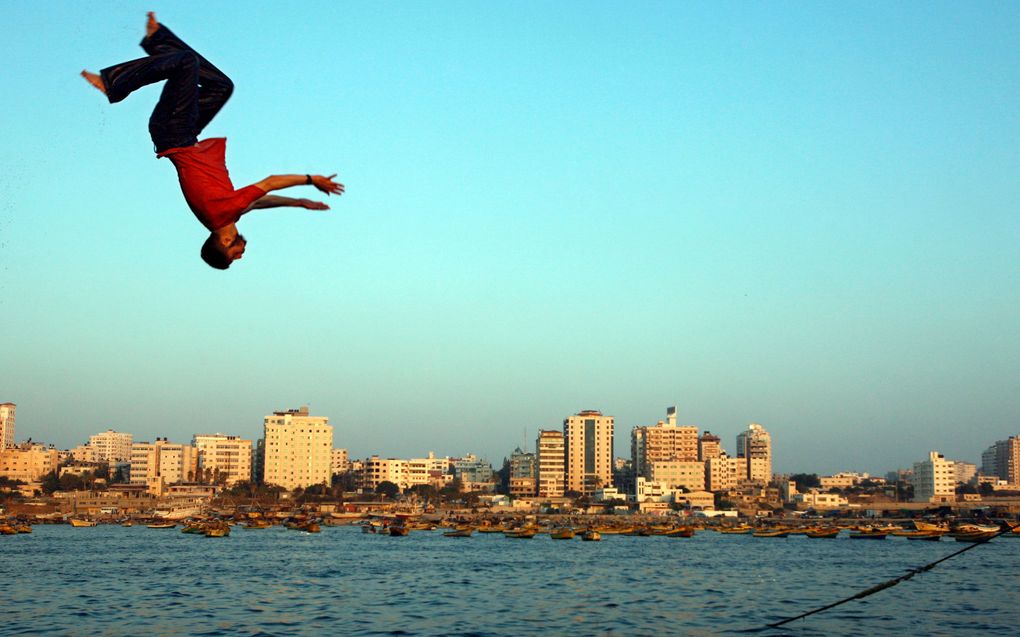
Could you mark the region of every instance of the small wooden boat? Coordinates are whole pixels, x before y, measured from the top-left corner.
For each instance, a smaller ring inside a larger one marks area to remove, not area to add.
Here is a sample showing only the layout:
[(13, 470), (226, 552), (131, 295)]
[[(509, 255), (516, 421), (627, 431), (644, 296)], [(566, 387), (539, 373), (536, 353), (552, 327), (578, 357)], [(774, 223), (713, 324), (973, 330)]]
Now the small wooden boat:
[(950, 530), (948, 526), (949, 525), (925, 522), (920, 520), (914, 520), (913, 523), (914, 528), (918, 531), (941, 532), (947, 532)]
[(695, 532), (695, 528), (691, 526), (684, 526), (669, 530), (661, 534), (665, 536), (676, 538), (689, 538), (694, 536)]
[(95, 527), (98, 523), (95, 521), (82, 519), (72, 518), (68, 520), (72, 527), (80, 528), (85, 527)]
[(601, 535), (598, 530), (592, 529), (588, 529), (583, 532), (581, 537), (582, 541), (601, 541)]
[(131, 520), (126, 520), (119, 524), (123, 527), (133, 527), (135, 523)]
[(145, 525), (151, 529), (169, 529), (174, 528), (178, 525), (174, 522), (156, 522)]
[(244, 528), (249, 529), (263, 529), (268, 528), (272, 526), (270, 522), (264, 519), (258, 518), (260, 519), (251, 519), (244, 524)]
[(837, 537), (840, 532), (840, 528), (829, 528), (825, 529), (821, 528), (817, 528), (810, 531), (805, 534), (808, 538), (817, 539), (832, 539)]
[(223, 524), (217, 525), (210, 525), (205, 528), (203, 532), (206, 537), (224, 537), (229, 536), (230, 532), (229, 525)]
[(754, 533), (754, 528), (749, 526), (739, 526), (737, 527), (721, 527), (716, 530), (721, 534), (736, 535), (745, 535)]
[(410, 530), (408, 527), (401, 525), (392, 525), (388, 527), (388, 532), (390, 536), (399, 537), (408, 535)]
[(888, 532), (881, 530), (863, 530), (863, 531), (850, 532), (849, 539), (861, 539), (884, 540), (888, 534)]
[(471, 537), (474, 530), (472, 527), (465, 527), (444, 532), (443, 535), (446, 537)]
[(310, 521), (298, 527), (300, 528), (298, 529), (307, 533), (317, 533), (321, 532), (321, 527), (319, 523), (315, 521)]
[(20, 534), (28, 534), (32, 533), (32, 527), (30, 524), (22, 523), (17, 523), (13, 525), (16, 532)]
[(0, 535), (17, 535), (18, 531), (12, 526), (8, 524), (0, 524)]
[(917, 532), (913, 534), (902, 536), (905, 537), (909, 540), (932, 541), (940, 541), (945, 532), (939, 531), (937, 532)]
[(533, 528), (524, 528), (520, 529), (504, 530), (504, 536), (508, 538), (517, 539), (530, 539), (536, 536), (539, 530)]
[(568, 527), (556, 529), (550, 532), (551, 539), (556, 540), (567, 540), (574, 539), (575, 533), (573, 529)]
[(789, 534), (789, 530), (785, 529), (780, 529), (766, 530), (765, 529), (752, 532), (753, 537), (770, 538), (786, 538)]
[(950, 533), (950, 534), (956, 541), (963, 542), (984, 542), (989, 540), (996, 536), (999, 531), (961, 531)]

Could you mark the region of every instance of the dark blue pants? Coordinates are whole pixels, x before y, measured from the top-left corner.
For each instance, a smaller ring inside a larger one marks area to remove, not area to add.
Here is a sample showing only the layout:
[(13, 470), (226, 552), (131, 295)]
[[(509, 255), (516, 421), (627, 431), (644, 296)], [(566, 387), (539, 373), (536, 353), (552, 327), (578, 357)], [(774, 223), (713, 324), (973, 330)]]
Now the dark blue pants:
[(143, 86), (165, 80), (163, 91), (149, 121), (149, 131), (157, 153), (170, 148), (195, 145), (199, 134), (228, 100), (233, 90), (233, 83), (226, 75), (182, 41), (163, 24), (152, 35), (142, 40), (141, 45), (149, 56), (108, 67), (100, 71), (110, 103), (115, 103), (124, 99), (132, 92)]

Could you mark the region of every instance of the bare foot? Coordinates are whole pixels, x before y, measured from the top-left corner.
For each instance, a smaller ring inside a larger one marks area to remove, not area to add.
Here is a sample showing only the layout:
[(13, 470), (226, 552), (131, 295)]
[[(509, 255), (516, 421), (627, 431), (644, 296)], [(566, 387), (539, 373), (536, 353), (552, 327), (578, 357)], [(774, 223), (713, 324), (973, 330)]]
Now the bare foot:
[(100, 75), (83, 70), (81, 74), (88, 82), (104, 94), (106, 94), (106, 88)]
[(148, 12), (147, 15), (148, 19), (146, 25), (146, 37), (152, 36), (154, 32), (158, 29), (160, 25), (157, 21), (154, 12)]

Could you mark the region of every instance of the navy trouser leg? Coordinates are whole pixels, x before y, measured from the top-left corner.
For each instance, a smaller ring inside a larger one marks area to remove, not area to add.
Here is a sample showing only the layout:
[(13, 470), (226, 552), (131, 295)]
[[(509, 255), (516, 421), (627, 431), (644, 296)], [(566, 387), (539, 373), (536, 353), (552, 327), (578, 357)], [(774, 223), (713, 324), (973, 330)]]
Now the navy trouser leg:
[(185, 43), (169, 29), (162, 24), (152, 35), (142, 40), (141, 45), (144, 50), (151, 55), (156, 55), (184, 51), (189, 52), (197, 56), (199, 63), (198, 117), (196, 121), (195, 135), (199, 134), (219, 111), (231, 96), (234, 86), (227, 75)]
[(110, 103), (121, 101), (138, 88), (161, 81), (166, 81), (160, 98), (149, 120), (149, 131), (158, 153), (168, 148), (193, 145), (197, 142), (196, 125), (199, 116), (198, 99), (199, 85), (198, 60), (194, 52), (179, 51), (134, 60), (103, 69), (101, 73)]
[(158, 153), (169, 148), (188, 146), (197, 143), (197, 136), (228, 100), (233, 90), (233, 84), (227, 76), (188, 46), (162, 24), (153, 35), (144, 39), (140, 44), (150, 56), (108, 67), (100, 72), (110, 103), (119, 102), (140, 87), (160, 81), (166, 80), (161, 96), (149, 120), (149, 131)]

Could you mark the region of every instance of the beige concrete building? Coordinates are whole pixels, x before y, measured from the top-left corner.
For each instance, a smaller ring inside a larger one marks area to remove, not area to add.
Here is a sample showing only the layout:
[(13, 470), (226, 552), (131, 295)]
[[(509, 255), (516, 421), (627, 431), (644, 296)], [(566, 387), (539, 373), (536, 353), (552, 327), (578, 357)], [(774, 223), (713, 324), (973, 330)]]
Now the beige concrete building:
[(715, 435), (708, 431), (706, 431), (698, 437), (698, 460), (704, 462), (712, 458), (718, 458), (724, 453), (721, 445), (721, 441), (720, 437)]
[(87, 446), (93, 450), (93, 462), (104, 462), (111, 464), (130, 461), (133, 439), (132, 434), (110, 430), (90, 436)]
[(998, 441), (982, 453), (982, 462), (981, 473), (985, 476), (995, 476), (1012, 485), (1020, 485), (1020, 436), (1012, 436), (1005, 440)]
[(772, 447), (770, 434), (759, 423), (751, 423), (746, 430), (738, 434), (736, 442), (738, 458), (745, 458), (746, 470), (743, 478), (760, 484), (768, 484), (772, 477)]
[(955, 482), (958, 484), (967, 484), (973, 481), (977, 474), (977, 467), (974, 463), (970, 463), (961, 461), (956, 461), (954, 464)]
[(931, 451), (927, 460), (918, 463), (914, 463), (911, 481), (914, 488), (914, 502), (943, 503), (951, 503), (955, 501), (955, 469), (954, 462), (935, 451)]
[(26, 444), (0, 449), (0, 476), (13, 480), (19, 480), (23, 482), (37, 482), (48, 473), (57, 471), (59, 460), (59, 455), (57, 450), (38, 444)]
[(5, 448), (14, 446), (15, 436), (15, 427), (16, 405), (10, 402), (0, 403), (0, 450)]
[(691, 491), (703, 491), (705, 487), (706, 476), (705, 463), (697, 461), (662, 460), (651, 462), (649, 472), (651, 481), (664, 483), (671, 489), (685, 488)]
[(426, 485), (441, 486), (445, 481), (442, 476), (450, 473), (450, 459), (446, 457), (437, 457), (431, 450), (425, 458), (412, 458), (407, 461), (407, 479), (408, 487), (419, 485)]
[(333, 448), (331, 456), (331, 475), (341, 474), (350, 470), (350, 462), (348, 450), (341, 448)]
[[(97, 456), (96, 451), (97, 450), (87, 444), (79, 445), (67, 451), (67, 453), (72, 460), (76, 462), (84, 462), (88, 463), (97, 462), (96, 458)], [(130, 450), (129, 452), (129, 459), (130, 457)]]
[(317, 484), (330, 485), (333, 442), (333, 428), (328, 423), (328, 417), (310, 416), (306, 406), (299, 409), (275, 412), (264, 419), (264, 446), (263, 477), (264, 483), (276, 485), (292, 490), (299, 487), (303, 488)]
[(593, 410), (586, 410), (565, 419), (563, 423), (564, 445), (567, 490), (590, 494), (600, 487), (612, 485), (614, 430), (614, 418)]
[(397, 485), (402, 491), (410, 486), (409, 477), (409, 464), (407, 460), (394, 458), (381, 458), (377, 456), (372, 456), (364, 461), (362, 472), (361, 486), (365, 489), (374, 490), (383, 482), (390, 482)]
[(565, 481), (565, 447), (564, 436), (562, 432), (551, 430), (539, 430), (536, 442), (536, 496), (541, 497), (562, 497), (566, 490)]
[(650, 467), (652, 462), (672, 460), (685, 461), (697, 461), (699, 457), (699, 445), (698, 430), (696, 426), (677, 426), (676, 407), (668, 407), (666, 421), (659, 421), (655, 426), (641, 426), (633, 428), (631, 434), (631, 443), (632, 463), (636, 474), (651, 480)]
[(714, 492), (721, 491), (728, 491), (736, 488), (746, 473), (746, 461), (742, 458), (731, 458), (724, 453), (719, 457), (706, 460), (705, 469), (706, 490)]
[(157, 438), (154, 443), (147, 442), (133, 443), (131, 449), (129, 483), (139, 485), (145, 485), (148, 491), (154, 495), (160, 496), (165, 494), (169, 486), (177, 483), (195, 481), (198, 476), (198, 451), (194, 446), (167, 442), (167, 438)]
[(214, 434), (195, 434), (192, 443), (199, 453), (198, 465), (202, 473), (202, 481), (213, 482), (227, 486), (232, 486), (238, 483), (252, 481), (252, 457), (253, 445), (251, 440), (225, 434), (218, 433)]

